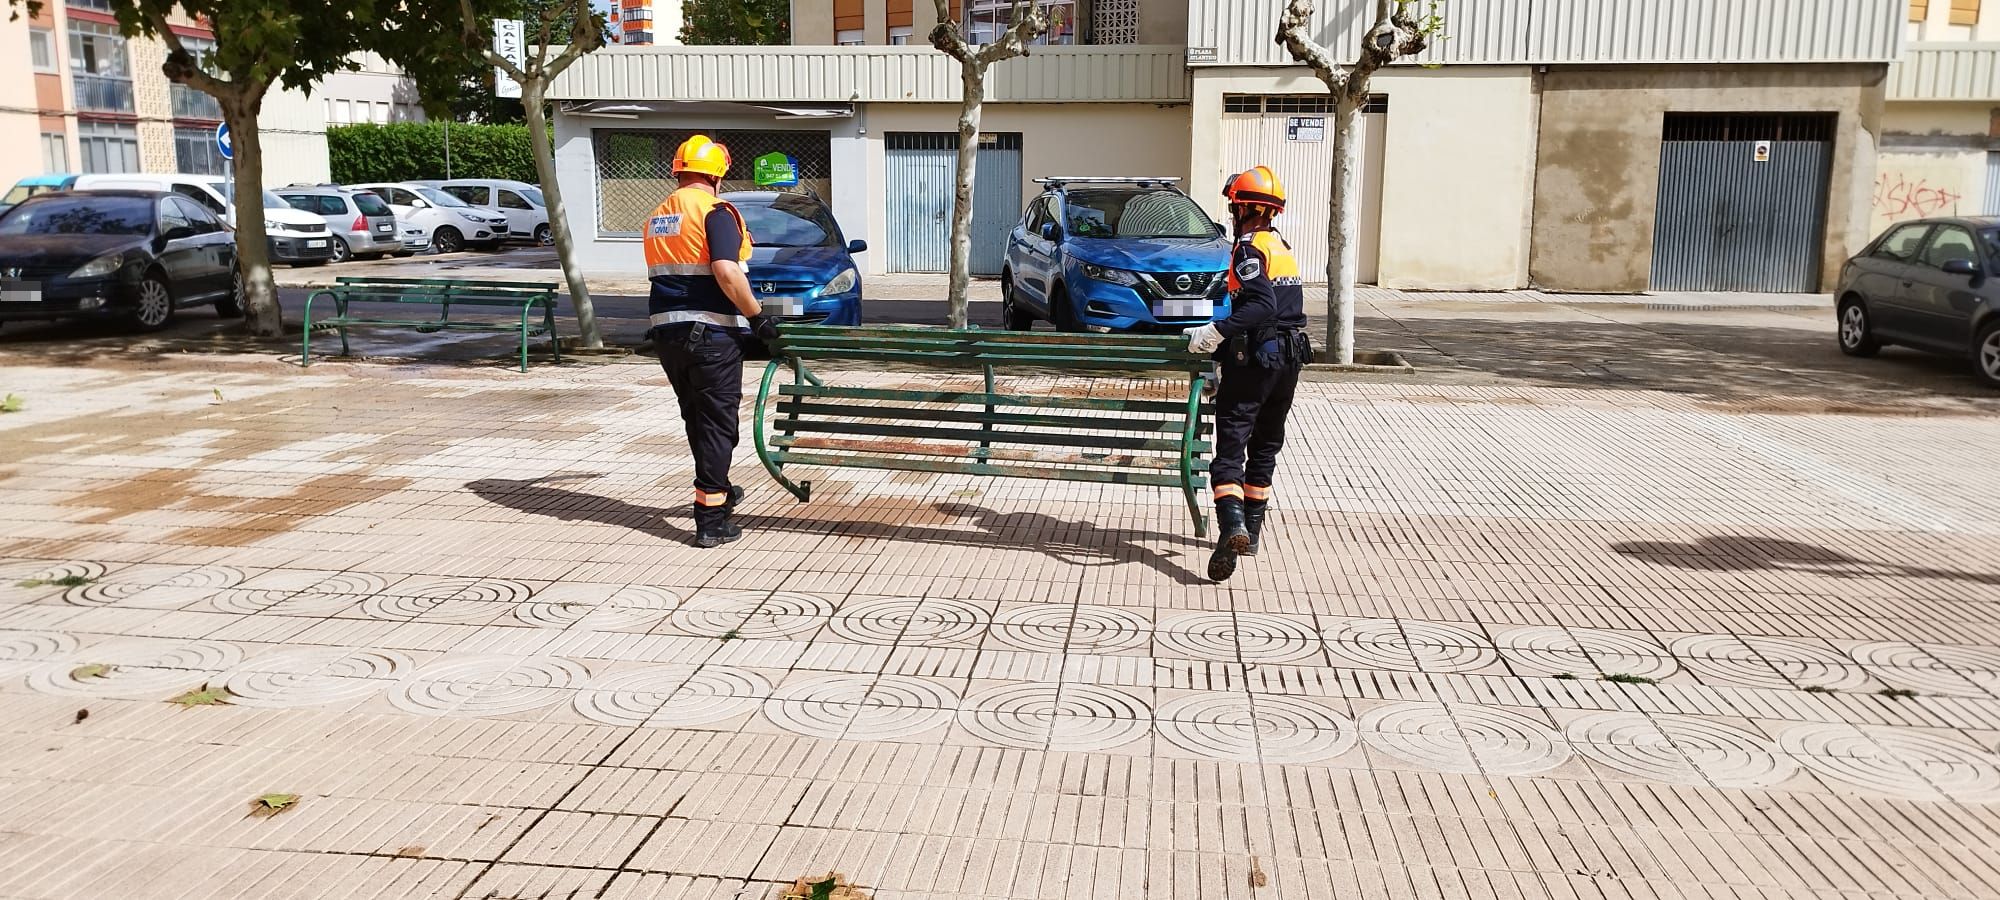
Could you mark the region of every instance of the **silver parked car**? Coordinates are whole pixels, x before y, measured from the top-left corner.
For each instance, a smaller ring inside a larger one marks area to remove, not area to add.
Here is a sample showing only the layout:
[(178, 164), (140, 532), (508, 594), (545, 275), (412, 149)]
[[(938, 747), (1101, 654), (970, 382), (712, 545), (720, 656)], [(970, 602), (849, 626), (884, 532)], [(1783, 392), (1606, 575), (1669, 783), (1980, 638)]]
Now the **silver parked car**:
[(315, 186), (295, 185), (274, 191), (295, 209), (321, 216), (334, 237), (334, 261), (343, 261), (358, 256), (409, 255), (400, 226), (390, 206), (378, 196), (333, 185)]
[(1839, 341), (1842, 351), (1853, 356), (1872, 356), (1884, 346), (1899, 345), (1945, 355), (1972, 357), (1977, 374), (1989, 385), (2000, 389), (2000, 217), (1928, 218), (1894, 225), (1844, 265), (1836, 294)]

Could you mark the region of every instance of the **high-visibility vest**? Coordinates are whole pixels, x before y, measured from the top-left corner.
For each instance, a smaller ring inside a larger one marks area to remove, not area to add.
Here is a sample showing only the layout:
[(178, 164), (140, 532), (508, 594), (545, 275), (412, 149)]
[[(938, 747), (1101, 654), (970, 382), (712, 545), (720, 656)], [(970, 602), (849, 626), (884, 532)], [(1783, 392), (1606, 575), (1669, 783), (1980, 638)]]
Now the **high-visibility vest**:
[(682, 188), (669, 195), (648, 219), (645, 226), (644, 253), (652, 286), (649, 309), (654, 314), (683, 310), (709, 312), (732, 317), (739, 313), (718, 287), (712, 273), (707, 230), (708, 215), (718, 207), (729, 210), (742, 237), (738, 262), (748, 262), (752, 251), (751, 236), (740, 213), (733, 206), (707, 191), (696, 188)]
[[(1264, 229), (1253, 232), (1239, 239), (1239, 243), (1247, 243), (1263, 256), (1263, 275), (1269, 278), (1279, 294), (1281, 302), (1295, 292), (1302, 305), (1303, 296), (1301, 275), (1297, 259), (1289, 245), (1275, 230)], [(1242, 287), (1233, 259), (1227, 282), (1227, 290), (1233, 295)]]

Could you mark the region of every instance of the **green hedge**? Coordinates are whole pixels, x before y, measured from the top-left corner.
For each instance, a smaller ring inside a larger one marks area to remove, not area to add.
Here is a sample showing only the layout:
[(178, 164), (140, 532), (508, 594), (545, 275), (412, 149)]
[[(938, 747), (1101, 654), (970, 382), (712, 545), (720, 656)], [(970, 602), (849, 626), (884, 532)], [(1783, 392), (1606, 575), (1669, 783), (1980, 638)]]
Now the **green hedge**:
[[(330, 127), (327, 132), (332, 178), (342, 184), (446, 178), (445, 122), (362, 124)], [(450, 177), (512, 179), (534, 184), (540, 181), (535, 171), (526, 125), (471, 125), (450, 123)]]

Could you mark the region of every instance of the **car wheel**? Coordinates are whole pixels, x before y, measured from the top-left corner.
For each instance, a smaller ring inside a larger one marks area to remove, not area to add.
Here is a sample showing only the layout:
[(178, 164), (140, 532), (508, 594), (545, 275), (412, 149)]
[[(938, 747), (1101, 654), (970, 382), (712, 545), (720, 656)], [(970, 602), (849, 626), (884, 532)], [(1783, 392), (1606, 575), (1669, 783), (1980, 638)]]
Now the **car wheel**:
[(436, 253), (453, 253), (458, 252), (464, 248), (464, 244), (461, 233), (455, 228), (450, 226), (444, 226), (437, 229), (432, 238), (432, 247)]
[(2000, 318), (1995, 318), (1983, 327), (1975, 344), (1975, 357), (1977, 364), (1977, 370), (1983, 381), (1990, 387), (2000, 388)]
[(1010, 274), (1003, 273), (1001, 284), (1003, 326), (1008, 330), (1021, 331), (1032, 330), (1035, 319), (1032, 313), (1022, 309), (1016, 304), (1014, 284)]
[(334, 253), (331, 262), (346, 262), (354, 257), (351, 249), (344, 239), (336, 236), (332, 238)]
[(537, 227), (534, 233), (535, 242), (541, 246), (551, 246), (553, 242), (552, 230), (548, 224), (542, 224)]
[(229, 293), (215, 302), (214, 308), (218, 316), (225, 318), (241, 318), (244, 314), (243, 302), (245, 295), (243, 277), (239, 269), (232, 272), (232, 280)]
[(1050, 291), (1050, 307), (1053, 323), (1058, 331), (1074, 333), (1086, 331), (1073, 306), (1066, 290), (1059, 283)]
[(1849, 297), (1842, 302), (1839, 308), (1838, 319), (1839, 346), (1844, 354), (1859, 357), (1872, 357), (1879, 352), (1881, 345), (1872, 333), (1872, 324), (1865, 304), (1859, 297)]
[(138, 286), (135, 306), (129, 316), (133, 326), (142, 331), (157, 331), (171, 323), (175, 312), (173, 295), (165, 279), (156, 273), (147, 275)]

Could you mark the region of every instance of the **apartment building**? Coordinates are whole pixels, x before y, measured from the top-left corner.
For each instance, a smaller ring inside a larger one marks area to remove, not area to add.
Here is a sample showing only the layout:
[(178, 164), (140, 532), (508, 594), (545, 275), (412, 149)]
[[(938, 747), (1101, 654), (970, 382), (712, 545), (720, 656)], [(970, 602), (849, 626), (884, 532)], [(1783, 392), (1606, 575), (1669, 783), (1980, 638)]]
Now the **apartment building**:
[(2000, 215), (2000, 0), (1911, 0), (1908, 8), (1907, 43), (1900, 62), (1891, 69), (1884, 115), (1884, 127), (1871, 200), (1871, 223), (1877, 230), (1894, 221), (1931, 215), (1976, 214)]
[(626, 46), (677, 45), (684, 19), (681, 0), (611, 0), (612, 4), (606, 12), (611, 44)]
[[(168, 52), (162, 41), (121, 37), (107, 0), (50, 0), (31, 16), (23, 7), (20, 18), (0, 24), (0, 184), (42, 172), (114, 173), (139, 171), (221, 173), (227, 168), (214, 139), (222, 114), (212, 97), (168, 81), (160, 70)], [(273, 90), (266, 100), (261, 121), (268, 182), (326, 179), (325, 116), (302, 93)], [(185, 46), (198, 56), (214, 46), (214, 34), (198, 20), (180, 19), (172, 25)]]
[[(1449, 40), (1378, 75), (1363, 120), (1363, 280), (1412, 289), (1707, 290), (1820, 290), (1875, 230), (1877, 159), (1918, 153), (1888, 137), (1949, 134), (1969, 179), (1975, 108), (1987, 110), (1997, 67), (1962, 57), (1950, 98), (1885, 103), (1885, 88), (1910, 26), (1908, 0), (1517, 0), (1447, 6)], [(663, 165), (677, 139), (699, 129), (716, 133), (743, 159), (775, 150), (791, 153), (852, 236), (868, 239), (870, 272), (942, 270), (958, 97), (957, 67), (924, 41), (937, 15), (930, 0), (795, 0), (792, 48), (617, 48), (583, 60), (555, 85), (559, 170), (591, 265), (636, 269), (638, 221), (670, 186)], [(1049, 5), (1060, 25), (1030, 57), (998, 63), (989, 78), (974, 233), (975, 271), (997, 275), (1005, 236), (1044, 175), (1170, 175), (1219, 216), (1225, 175), (1264, 162), (1289, 181), (1294, 205), (1283, 221), (1310, 272), (1322, 270), (1332, 144), (1325, 90), (1271, 40), (1283, 0), (1067, 0)], [(1332, 2), (1314, 26), (1320, 41), (1351, 60), (1373, 3)], [(975, 38), (1004, 23), (1007, 0), (954, 0), (950, 11)], [(1962, 30), (1968, 0), (1930, 0), (1924, 16)], [(1923, 84), (1908, 62), (1897, 77)], [(1984, 32), (1949, 33), (1970, 42)]]

